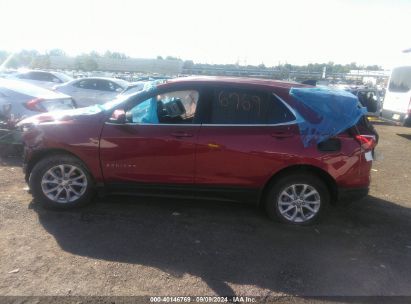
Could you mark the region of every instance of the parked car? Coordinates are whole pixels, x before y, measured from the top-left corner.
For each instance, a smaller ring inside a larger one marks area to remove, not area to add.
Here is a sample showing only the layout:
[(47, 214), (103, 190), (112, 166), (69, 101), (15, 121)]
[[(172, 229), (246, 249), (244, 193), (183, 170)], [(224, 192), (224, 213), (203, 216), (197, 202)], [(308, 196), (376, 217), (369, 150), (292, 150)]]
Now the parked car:
[(120, 79), (99, 77), (91, 77), (87, 78), (77, 79), (64, 84), (55, 86), (53, 89), (66, 94), (72, 96), (75, 100), (79, 107), (83, 107), (92, 105), (97, 104), (102, 104), (108, 101), (113, 99), (120, 93), (128, 87), (129, 83), (126, 81)]
[(291, 88), (304, 86), (298, 84), (265, 80), (238, 78), (209, 77), (191, 78), (187, 77), (171, 80), (131, 95), (127, 95), (106, 104), (65, 112), (65, 116), (40, 115), (21, 122), (27, 130), (24, 134), (25, 147), (24, 166), (27, 181), (36, 200), (49, 207), (68, 208), (82, 205), (90, 201), (94, 192), (111, 193), (215, 199), (228, 201), (249, 202), (264, 206), (269, 216), (290, 224), (307, 224), (316, 220), (328, 203), (347, 198), (355, 199), (365, 196), (368, 192), (372, 159), (372, 151), (376, 144), (376, 133), (364, 116), (354, 125), (332, 137), (317, 144), (304, 146), (299, 124), (304, 122), (301, 115), (311, 115), (306, 107), (297, 107), (294, 98), (289, 94)]
[(15, 156), (21, 156), (22, 154), (23, 148), (21, 136), (21, 130), (17, 126), (18, 121), (10, 114), (11, 110), (11, 104), (3, 104), (1, 108), (0, 115), (0, 157)]
[(389, 120), (402, 123), (407, 126), (411, 126), (411, 66), (399, 66), (392, 70), (387, 89), (385, 94), (382, 112), (382, 117)]
[(27, 70), (29, 71), (20, 72), (10, 75), (9, 78), (19, 80), (39, 86), (48, 89), (52, 89), (56, 84), (60, 84), (68, 82), (73, 79), (67, 75), (63, 73), (58, 72), (54, 72), (35, 70)]
[(382, 101), (383, 103), (382, 97), (377, 89), (369, 88), (365, 88), (353, 89), (347, 89), (347, 92), (348, 91), (355, 95), (363, 106), (366, 107), (368, 112), (367, 115), (372, 116), (380, 116), (380, 113), (382, 109)]
[(7, 79), (0, 79), (0, 114), (6, 114), (1, 112), (7, 105), (8, 111), (7, 116), (12, 115), (16, 119), (20, 119), (38, 114), (38, 113), (59, 110), (73, 109), (76, 108), (76, 104), (70, 96), (61, 93), (50, 91), (34, 85), (15, 80)]

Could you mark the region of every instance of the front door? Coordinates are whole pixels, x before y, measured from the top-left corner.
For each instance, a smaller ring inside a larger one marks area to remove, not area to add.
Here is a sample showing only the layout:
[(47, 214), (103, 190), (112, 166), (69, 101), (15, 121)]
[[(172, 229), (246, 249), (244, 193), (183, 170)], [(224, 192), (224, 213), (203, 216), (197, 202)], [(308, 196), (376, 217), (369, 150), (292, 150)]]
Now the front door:
[(161, 185), (191, 185), (194, 181), (194, 162), (197, 137), (200, 125), (193, 122), (199, 96), (199, 92), (195, 90), (182, 90), (162, 93), (155, 93), (147, 99), (137, 102), (126, 112), (127, 122), (123, 124), (106, 123), (103, 129), (100, 144), (101, 164), (106, 184), (150, 184), (150, 186)]

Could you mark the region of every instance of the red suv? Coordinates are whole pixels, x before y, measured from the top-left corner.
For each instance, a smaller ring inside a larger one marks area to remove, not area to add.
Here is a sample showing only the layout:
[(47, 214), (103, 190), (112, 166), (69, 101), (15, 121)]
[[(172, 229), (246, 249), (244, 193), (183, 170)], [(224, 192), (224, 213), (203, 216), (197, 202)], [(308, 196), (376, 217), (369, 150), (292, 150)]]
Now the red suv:
[(25, 174), (34, 198), (47, 206), (66, 208), (83, 205), (91, 200), (95, 191), (110, 193), (201, 198), (254, 203), (263, 205), (270, 217), (294, 224), (307, 224), (317, 219), (327, 203), (346, 198), (360, 198), (368, 193), (372, 160), (371, 150), (375, 147), (376, 133), (365, 117), (345, 131), (314, 145), (304, 146), (299, 125), (301, 118), (289, 89), (303, 86), (298, 84), (256, 79), (212, 77), (193, 78), (181, 78), (154, 85), (138, 93), (123, 96), (109, 103), (86, 108), (39, 115), (23, 122), (25, 147)]

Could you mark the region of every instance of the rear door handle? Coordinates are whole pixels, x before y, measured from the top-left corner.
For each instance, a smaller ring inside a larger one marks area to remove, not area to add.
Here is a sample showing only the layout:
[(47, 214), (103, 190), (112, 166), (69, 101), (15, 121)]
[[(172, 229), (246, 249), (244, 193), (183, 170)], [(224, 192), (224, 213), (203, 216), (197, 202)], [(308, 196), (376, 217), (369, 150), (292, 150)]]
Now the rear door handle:
[(188, 133), (184, 132), (174, 132), (170, 134), (172, 135), (172, 136), (177, 138), (192, 137), (193, 137), (193, 134)]
[(271, 133), (271, 136), (275, 138), (288, 138), (293, 136), (293, 134), (289, 132), (285, 131), (277, 131), (279, 132), (275, 132)]

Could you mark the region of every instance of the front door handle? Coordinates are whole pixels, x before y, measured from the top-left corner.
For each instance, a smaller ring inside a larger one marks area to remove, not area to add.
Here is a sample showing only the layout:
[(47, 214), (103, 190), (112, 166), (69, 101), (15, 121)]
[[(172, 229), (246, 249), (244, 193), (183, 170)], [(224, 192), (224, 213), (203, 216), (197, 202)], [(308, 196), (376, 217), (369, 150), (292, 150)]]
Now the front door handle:
[(277, 131), (279, 132), (275, 132), (271, 133), (271, 136), (275, 138), (288, 138), (293, 136), (293, 134), (289, 132), (285, 131)]
[(184, 132), (174, 132), (170, 134), (172, 135), (172, 136), (177, 138), (192, 137), (193, 137), (193, 134), (188, 133)]

